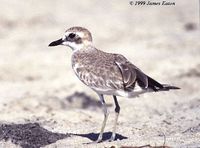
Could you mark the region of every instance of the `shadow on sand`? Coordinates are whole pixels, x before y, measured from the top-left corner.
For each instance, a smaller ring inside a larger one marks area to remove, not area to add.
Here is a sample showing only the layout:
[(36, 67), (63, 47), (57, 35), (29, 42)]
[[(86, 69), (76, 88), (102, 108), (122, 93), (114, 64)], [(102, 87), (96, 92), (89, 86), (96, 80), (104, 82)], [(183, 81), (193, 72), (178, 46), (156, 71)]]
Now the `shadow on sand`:
[[(37, 123), (16, 124), (13, 123), (11, 124), (0, 124), (0, 141), (3, 140), (8, 141), (6, 140), (11, 140), (12, 143), (19, 145), (23, 148), (38, 148), (54, 143), (59, 140), (69, 138), (67, 137), (75, 136), (79, 136), (87, 138), (91, 140), (92, 141), (96, 141), (98, 137), (99, 134), (95, 133), (82, 134), (78, 134), (68, 133), (64, 134), (60, 133), (54, 133), (42, 127)], [(103, 134), (103, 141), (108, 140), (111, 136), (111, 132), (107, 132)], [(128, 138), (121, 135), (117, 134), (116, 135), (116, 139), (114, 140), (120, 139), (118, 140), (126, 139)]]
[[(96, 141), (98, 137), (99, 133), (89, 133), (87, 134), (70, 134), (72, 135), (84, 137), (90, 139), (92, 141)], [(104, 132), (102, 141), (105, 141), (109, 140), (112, 134), (112, 132)], [(121, 140), (126, 139), (128, 138), (124, 136), (119, 134), (116, 134), (115, 140)]]

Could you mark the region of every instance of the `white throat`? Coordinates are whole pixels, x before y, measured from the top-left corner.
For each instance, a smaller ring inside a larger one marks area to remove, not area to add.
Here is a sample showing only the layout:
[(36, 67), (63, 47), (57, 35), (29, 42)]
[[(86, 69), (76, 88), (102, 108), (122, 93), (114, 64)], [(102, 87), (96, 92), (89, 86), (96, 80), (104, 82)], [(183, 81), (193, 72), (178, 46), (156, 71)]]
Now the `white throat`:
[(63, 42), (63, 45), (68, 46), (74, 51), (80, 50), (87, 46), (92, 45), (92, 42), (87, 41), (83, 41), (85, 42), (78, 44), (74, 42)]

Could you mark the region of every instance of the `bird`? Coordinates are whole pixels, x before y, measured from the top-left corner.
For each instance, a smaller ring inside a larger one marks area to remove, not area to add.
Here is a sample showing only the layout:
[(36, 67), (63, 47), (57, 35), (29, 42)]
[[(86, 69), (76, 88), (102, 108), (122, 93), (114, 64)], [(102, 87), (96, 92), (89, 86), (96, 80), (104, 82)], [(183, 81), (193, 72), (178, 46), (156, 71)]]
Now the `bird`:
[(113, 96), (115, 107), (115, 115), (114, 124), (111, 137), (108, 141), (114, 141), (116, 137), (116, 128), (120, 111), (120, 107), (117, 98), (118, 96), (130, 98), (133, 98), (145, 93), (150, 92), (168, 91), (172, 89), (181, 89), (178, 87), (166, 84), (162, 84), (152, 78), (146, 74), (127, 59), (123, 55), (119, 54), (105, 52), (96, 48), (93, 44), (92, 36), (89, 30), (83, 27), (76, 26), (70, 28), (66, 30), (63, 37), (57, 40), (50, 43), (49, 46), (53, 46), (62, 45), (70, 47), (72, 50), (72, 54), (71, 58), (72, 68), (79, 79), (86, 85), (96, 92), (100, 99), (104, 113), (104, 117), (100, 132), (96, 141), (98, 143), (103, 141), (103, 135), (106, 124), (108, 117), (108, 112), (105, 100), (103, 95), (108, 95)]

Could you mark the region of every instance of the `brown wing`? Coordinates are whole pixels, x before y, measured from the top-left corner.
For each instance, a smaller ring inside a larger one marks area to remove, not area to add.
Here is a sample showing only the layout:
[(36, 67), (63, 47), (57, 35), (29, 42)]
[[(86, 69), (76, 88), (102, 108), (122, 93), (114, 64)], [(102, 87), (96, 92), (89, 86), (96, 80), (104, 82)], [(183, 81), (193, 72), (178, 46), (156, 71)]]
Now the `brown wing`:
[(82, 82), (89, 86), (93, 88), (93, 87), (105, 89), (122, 89), (124, 88), (120, 71), (116, 64), (108, 65), (102, 64), (102, 66), (94, 66), (97, 64), (91, 64), (86, 66), (84, 65), (80, 65), (80, 67), (76, 68), (74, 68), (74, 70), (76, 74)]
[(122, 75), (124, 86), (127, 89), (133, 87), (134, 87), (136, 81), (137, 83), (138, 81), (139, 86), (141, 86), (143, 88), (147, 88), (148, 86), (148, 77), (138, 68), (128, 61), (125, 57), (121, 55), (115, 54), (115, 62), (118, 67), (120, 70)]
[[(74, 63), (73, 65), (75, 72), (81, 81), (87, 85), (91, 87), (93, 87), (105, 89), (113, 89), (117, 90), (119, 89), (130, 90), (134, 88), (135, 82), (138, 82), (139, 86), (146, 88), (148, 85), (148, 80), (146, 75), (140, 70), (135, 66), (128, 61), (124, 56), (116, 54), (104, 53), (105, 52), (96, 51), (97, 53), (91, 55), (90, 53), (84, 53), (84, 57), (85, 58), (72, 58), (78, 60), (72, 63)], [(74, 65), (78, 63), (78, 67)], [(83, 54), (81, 54), (77, 56), (82, 56)]]
[(80, 51), (73, 54), (72, 61), (72, 66), (76, 74), (82, 82), (89, 86), (89, 87), (112, 90), (115, 89), (122, 89), (124, 88), (120, 71), (116, 64), (114, 62), (114, 55), (109, 53), (106, 53), (98, 50), (94, 50), (91, 52), (87, 51)]

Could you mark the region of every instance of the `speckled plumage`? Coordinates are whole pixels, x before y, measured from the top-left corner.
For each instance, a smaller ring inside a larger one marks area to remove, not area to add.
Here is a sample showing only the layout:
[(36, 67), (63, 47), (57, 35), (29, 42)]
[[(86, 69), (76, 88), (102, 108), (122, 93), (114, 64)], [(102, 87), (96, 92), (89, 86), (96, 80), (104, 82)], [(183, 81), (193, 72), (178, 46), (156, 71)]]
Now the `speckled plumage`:
[[(148, 86), (148, 79), (146, 75), (142, 72), (135, 66), (128, 61), (123, 55), (108, 53), (101, 51), (90, 45), (89, 45), (80, 50), (73, 52), (72, 59), (72, 66), (75, 72), (78, 77), (82, 82), (96, 91), (99, 92), (109, 95), (119, 95), (123, 96), (118, 92), (123, 91), (127, 93), (128, 94), (125, 96), (131, 97), (132, 95), (136, 96), (138, 92), (133, 93), (137, 80), (140, 80), (140, 87), (143, 87), (145, 90)], [(142, 91), (143, 92), (142, 88), (140, 91)]]
[[(123, 83), (122, 76), (119, 69), (115, 63), (114, 64), (115, 56), (116, 55), (106, 53), (91, 47), (91, 49), (77, 51), (73, 53), (72, 58), (72, 66), (76, 74), (82, 82), (89, 86), (90, 87), (96, 87), (108, 89), (123, 89)], [(79, 65), (76, 68), (75, 65)]]

